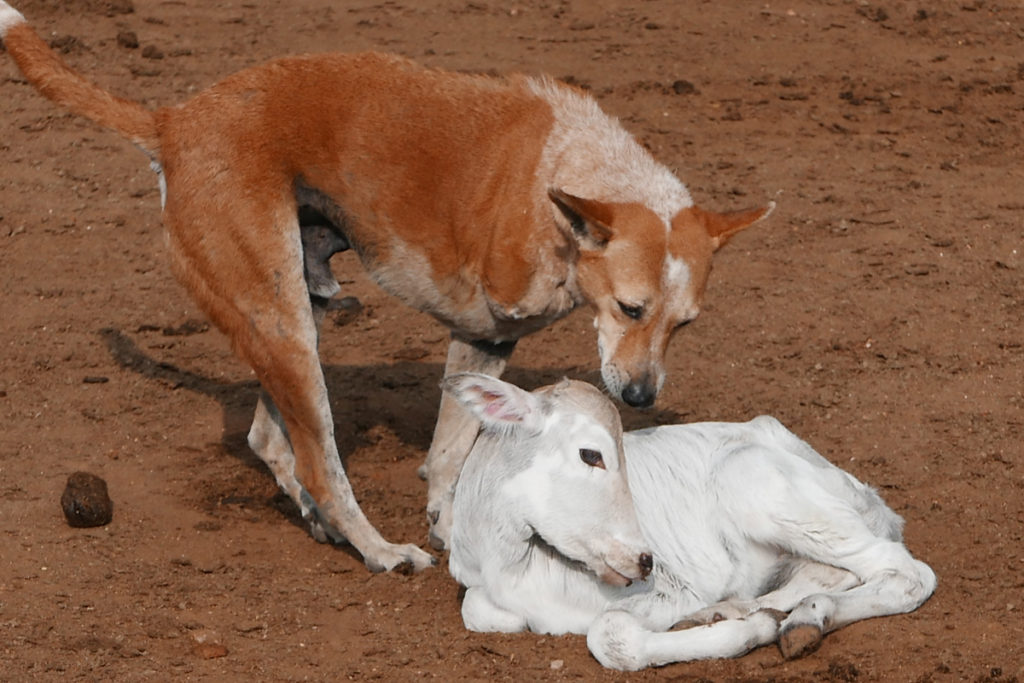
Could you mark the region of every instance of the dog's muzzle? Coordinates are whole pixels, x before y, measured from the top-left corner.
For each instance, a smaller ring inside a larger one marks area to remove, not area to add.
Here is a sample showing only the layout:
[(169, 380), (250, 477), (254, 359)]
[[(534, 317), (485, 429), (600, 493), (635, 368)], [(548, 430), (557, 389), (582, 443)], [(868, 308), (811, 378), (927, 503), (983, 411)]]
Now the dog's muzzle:
[(649, 407), (653, 405), (657, 394), (655, 387), (648, 382), (631, 382), (622, 390), (621, 397), (624, 403), (633, 407), (644, 408)]

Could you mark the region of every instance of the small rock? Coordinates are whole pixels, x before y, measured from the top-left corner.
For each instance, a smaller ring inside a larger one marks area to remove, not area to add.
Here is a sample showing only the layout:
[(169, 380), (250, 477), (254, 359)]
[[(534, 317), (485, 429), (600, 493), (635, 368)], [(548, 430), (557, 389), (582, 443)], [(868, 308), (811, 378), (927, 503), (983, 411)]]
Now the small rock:
[(679, 95), (684, 95), (695, 94), (698, 92), (696, 87), (692, 82), (681, 79), (673, 82), (672, 88), (675, 93)]
[(228, 650), (220, 641), (219, 635), (214, 631), (207, 629), (201, 629), (192, 634), (192, 638), (195, 644), (192, 649), (193, 654), (203, 659), (211, 659), (223, 657), (228, 654)]
[(132, 49), (138, 48), (140, 44), (137, 35), (131, 31), (122, 31), (117, 34), (116, 40), (118, 45), (125, 48)]
[(145, 59), (160, 60), (164, 58), (164, 52), (154, 45), (147, 45), (143, 50), (141, 54)]
[(241, 633), (252, 633), (258, 631), (266, 631), (268, 627), (267, 622), (257, 621), (247, 621), (235, 625), (236, 630)]
[(161, 329), (163, 336), (188, 336), (203, 333), (209, 330), (209, 323), (202, 320), (188, 319), (178, 326), (167, 326)]
[(199, 643), (192, 649), (195, 655), (203, 659), (211, 659), (225, 657), (228, 653), (227, 648), (219, 643)]
[(107, 16), (121, 15), (134, 13), (135, 9), (132, 0), (105, 0), (101, 3)]
[(61, 497), (61, 505), (68, 524), (73, 527), (83, 528), (107, 525), (112, 519), (113, 504), (108, 494), (107, 483), (101, 478), (88, 472), (76, 472), (69, 476), (65, 489)]
[(917, 276), (923, 276), (928, 275), (937, 269), (936, 264), (920, 263), (913, 263), (904, 265), (904, 272), (907, 274)]
[(71, 35), (60, 35), (51, 39), (49, 43), (50, 47), (61, 54), (83, 53), (86, 49), (85, 44), (78, 37)]

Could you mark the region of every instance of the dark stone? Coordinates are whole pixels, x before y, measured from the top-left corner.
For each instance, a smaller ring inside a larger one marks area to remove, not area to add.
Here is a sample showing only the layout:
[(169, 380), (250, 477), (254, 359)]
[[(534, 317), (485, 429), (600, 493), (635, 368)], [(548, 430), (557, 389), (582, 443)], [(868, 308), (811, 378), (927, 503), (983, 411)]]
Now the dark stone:
[(137, 35), (132, 31), (123, 31), (118, 33), (116, 38), (118, 45), (130, 49), (134, 49), (138, 48), (140, 44)]
[(695, 85), (691, 82), (683, 79), (680, 79), (673, 82), (672, 88), (675, 93), (681, 95), (685, 95), (696, 94), (698, 91)]
[(109, 496), (106, 481), (95, 475), (85, 472), (76, 472), (69, 476), (65, 489), (61, 497), (61, 505), (69, 526), (81, 528), (101, 526), (108, 524), (112, 520), (113, 504)]

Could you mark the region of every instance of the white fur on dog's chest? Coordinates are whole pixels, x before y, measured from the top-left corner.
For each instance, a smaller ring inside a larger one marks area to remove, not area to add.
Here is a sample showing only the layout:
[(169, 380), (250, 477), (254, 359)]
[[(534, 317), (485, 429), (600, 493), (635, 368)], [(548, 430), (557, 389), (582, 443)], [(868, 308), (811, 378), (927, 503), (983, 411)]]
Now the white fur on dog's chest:
[(415, 247), (392, 239), (387, 261), (363, 261), (374, 281), (386, 291), (413, 307), (429, 314), (462, 335), (499, 342), (511, 341), (538, 330), (568, 314), (583, 301), (570, 278), (571, 274), (565, 264), (559, 262), (531, 264), (534, 274), (524, 297), (511, 305), (500, 303), (488, 293), (486, 271), (481, 276), (463, 271), (457, 278), (438, 278), (432, 270), (428, 257)]

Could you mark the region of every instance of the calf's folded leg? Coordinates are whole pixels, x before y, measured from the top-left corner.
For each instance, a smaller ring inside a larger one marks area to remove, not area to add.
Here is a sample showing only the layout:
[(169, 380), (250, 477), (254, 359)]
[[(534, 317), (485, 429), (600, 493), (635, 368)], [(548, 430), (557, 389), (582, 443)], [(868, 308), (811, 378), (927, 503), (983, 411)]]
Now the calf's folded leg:
[(598, 617), (588, 631), (587, 641), (590, 651), (603, 666), (621, 670), (634, 670), (677, 662), (707, 659), (737, 657), (753, 649), (776, 640), (779, 626), (776, 613), (769, 610), (759, 611), (740, 619), (729, 619), (680, 631), (651, 632), (631, 613), (610, 609)]

